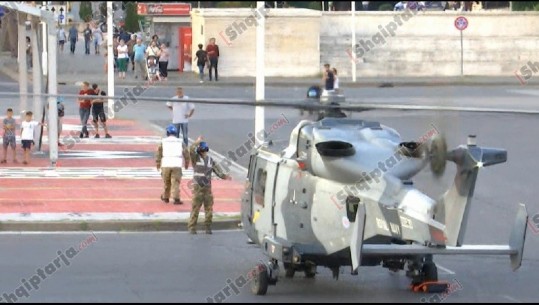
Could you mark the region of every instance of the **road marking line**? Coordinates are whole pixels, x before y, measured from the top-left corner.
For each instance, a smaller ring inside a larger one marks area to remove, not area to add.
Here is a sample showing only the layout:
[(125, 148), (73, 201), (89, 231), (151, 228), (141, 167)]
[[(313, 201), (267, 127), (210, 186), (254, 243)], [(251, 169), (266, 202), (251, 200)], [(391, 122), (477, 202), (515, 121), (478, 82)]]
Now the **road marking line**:
[(522, 303), (522, 302), (512, 297), (507, 295), (505, 295), (501, 296), (512, 302), (518, 303)]
[[(139, 201), (153, 201), (157, 202), (160, 200), (157, 198), (114, 198), (101, 198), (97, 199), (89, 198), (76, 199), (68, 198), (52, 199), (34, 198), (28, 199), (0, 198), (0, 202), (1, 200), (3, 205), (10, 202), (18, 202), (16, 203), (32, 201), (47, 202), (57, 202), (76, 201), (80, 202), (81, 201), (91, 202), (108, 201), (132, 201), (130, 200)], [(214, 198), (214, 202), (238, 202), (242, 201), (238, 198), (220, 198), (218, 199)], [(191, 197), (186, 198), (186, 200), (190, 200), (193, 198)]]
[(451, 275), (455, 275), (455, 272), (454, 272), (449, 269), (444, 267), (439, 264), (436, 264), (437, 268), (438, 268), (447, 273)]
[[(94, 231), (88, 230), (90, 231), (0, 231), (0, 235), (87, 235), (92, 231), (96, 236), (101, 234), (106, 235), (128, 235), (167, 234), (188, 234), (188, 231), (124, 231)], [(214, 233), (218, 232), (221, 233), (236, 233), (244, 231), (239, 229), (215, 230), (214, 228)]]

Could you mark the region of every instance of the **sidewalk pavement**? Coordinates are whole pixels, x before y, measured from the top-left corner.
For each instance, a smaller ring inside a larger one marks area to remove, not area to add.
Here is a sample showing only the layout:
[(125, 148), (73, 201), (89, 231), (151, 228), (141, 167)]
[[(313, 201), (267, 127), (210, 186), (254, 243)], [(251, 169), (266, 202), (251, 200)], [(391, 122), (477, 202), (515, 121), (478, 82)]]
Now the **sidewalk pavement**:
[[(359, 75), (355, 83), (350, 77), (341, 77), (340, 82), (341, 88), (386, 87), (433, 86), (505, 86), (539, 85), (539, 77), (533, 77), (527, 81), (514, 75), (500, 76), (462, 76), (434, 77), (361, 77), (361, 67), (359, 67)], [(107, 83), (107, 75), (104, 70), (105, 58), (101, 55), (85, 55), (81, 41), (79, 41), (75, 55), (70, 54), (68, 47), (58, 55), (58, 84), (63, 85), (77, 85), (84, 80), (91, 83)], [(210, 82), (206, 80), (202, 85), (199, 81), (198, 75), (193, 72), (187, 72), (169, 71), (168, 81), (156, 82), (153, 86), (215, 86), (219, 87), (242, 86), (254, 86), (256, 82), (256, 77), (227, 77), (222, 74), (218, 82)], [(276, 77), (265, 77), (266, 85), (282, 87), (303, 87), (307, 88), (313, 85), (319, 85), (322, 80), (318, 77), (298, 77), (294, 78)], [(18, 67), (16, 59), (10, 57), (6, 52), (0, 56), (0, 72), (10, 77), (15, 81), (18, 81)], [(135, 86), (146, 82), (134, 79), (130, 64), (126, 80), (116, 79), (116, 84), (122, 86)], [(30, 81), (33, 74), (29, 72)], [(83, 80), (80, 76), (85, 75)]]
[[(192, 193), (188, 186), (193, 175), (191, 167), (184, 172), (180, 187), (180, 196), (184, 204), (178, 205), (161, 203), (162, 180), (155, 167), (154, 154), (161, 137), (148, 126), (142, 126), (136, 122), (116, 119), (109, 122), (112, 139), (78, 139), (80, 127), (77, 117), (65, 117), (64, 130), (60, 138), (66, 145), (59, 150), (58, 168), (50, 168), (48, 153), (48, 140), (44, 138), (43, 153), (34, 153), (31, 164), (22, 166), (22, 150), (19, 142), (17, 148), (19, 164), (13, 164), (10, 153), (7, 164), (0, 165), (0, 231), (48, 231), (93, 230), (97, 231), (178, 230), (186, 230), (192, 202)], [(243, 183), (217, 179), (213, 181), (214, 205), (214, 229), (225, 229), (238, 228), (241, 196), (243, 189)], [(201, 229), (204, 221), (203, 208), (198, 222)]]

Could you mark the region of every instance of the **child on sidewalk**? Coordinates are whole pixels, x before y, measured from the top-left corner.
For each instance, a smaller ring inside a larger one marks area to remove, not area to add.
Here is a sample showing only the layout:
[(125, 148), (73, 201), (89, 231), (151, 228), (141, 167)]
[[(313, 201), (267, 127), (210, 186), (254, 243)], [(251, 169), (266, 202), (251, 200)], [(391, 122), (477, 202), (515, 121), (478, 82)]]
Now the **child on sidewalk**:
[(16, 156), (16, 122), (13, 116), (13, 111), (10, 107), (7, 110), (6, 116), (3, 120), (3, 128), (4, 132), (3, 137), (3, 157), (0, 163), (3, 164), (7, 163), (7, 155), (8, 147), (11, 147), (13, 155), (13, 162), (18, 163)]
[(34, 142), (35, 127), (42, 125), (42, 124), (36, 121), (32, 121), (33, 114), (31, 111), (27, 111), (25, 116), (25, 120), (21, 124), (21, 139), (22, 145), (24, 152), (24, 159), (23, 164), (27, 165), (30, 161), (30, 151)]

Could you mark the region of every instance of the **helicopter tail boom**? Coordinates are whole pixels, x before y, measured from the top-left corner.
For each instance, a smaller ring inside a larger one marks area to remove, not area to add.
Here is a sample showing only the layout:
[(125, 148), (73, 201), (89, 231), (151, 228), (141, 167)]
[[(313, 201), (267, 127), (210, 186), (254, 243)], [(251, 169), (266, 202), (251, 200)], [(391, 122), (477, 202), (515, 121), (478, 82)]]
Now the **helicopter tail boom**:
[(528, 214), (524, 204), (520, 204), (514, 225), (511, 233), (510, 240), (508, 245), (467, 245), (456, 247), (446, 246), (448, 247), (429, 247), (415, 244), (409, 245), (383, 244), (362, 244), (361, 256), (388, 256), (411, 255), (509, 255), (513, 271), (516, 271), (521, 265), (523, 255), (524, 245), (528, 222)]

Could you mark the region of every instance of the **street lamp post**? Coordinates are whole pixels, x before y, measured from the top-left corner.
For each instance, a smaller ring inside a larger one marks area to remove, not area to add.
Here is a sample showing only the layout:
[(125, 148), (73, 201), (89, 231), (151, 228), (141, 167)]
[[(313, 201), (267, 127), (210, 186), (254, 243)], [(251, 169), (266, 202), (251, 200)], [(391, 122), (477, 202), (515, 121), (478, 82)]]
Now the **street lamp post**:
[[(259, 20), (259, 23), (256, 29), (256, 101), (259, 102), (265, 100), (265, 16)], [(260, 135), (264, 135), (265, 115), (263, 107), (257, 106), (255, 109), (255, 137), (259, 146), (266, 140), (263, 136), (261, 139)], [(257, 8), (259, 12), (263, 12), (265, 8), (265, 1), (257, 1)]]
[[(352, 21), (352, 52), (350, 53), (354, 54), (356, 49), (355, 44), (356, 46), (356, 37), (355, 16), (355, 1), (351, 1)], [(356, 83), (356, 70), (357, 68), (355, 55), (354, 55), (352, 59), (352, 81)]]
[[(108, 96), (115, 96), (114, 68), (113, 35), (113, 1), (107, 1), (107, 57), (108, 89)], [(109, 119), (113, 119), (115, 115), (114, 108), (115, 99), (108, 99), (108, 115)]]

